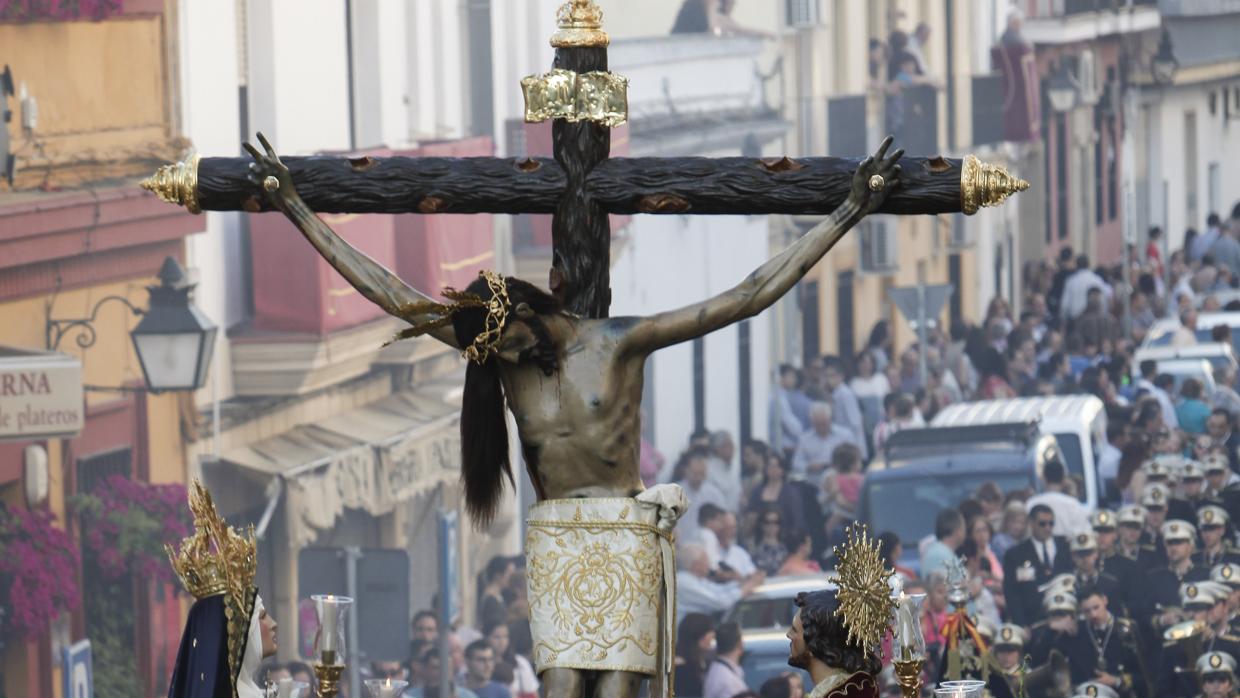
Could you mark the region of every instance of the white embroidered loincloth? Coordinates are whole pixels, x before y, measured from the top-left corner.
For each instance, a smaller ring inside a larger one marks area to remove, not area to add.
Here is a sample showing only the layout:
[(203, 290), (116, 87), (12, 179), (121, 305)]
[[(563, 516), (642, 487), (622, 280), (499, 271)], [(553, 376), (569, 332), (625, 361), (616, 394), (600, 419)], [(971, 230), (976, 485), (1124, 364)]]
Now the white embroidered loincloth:
[(683, 492), (677, 485), (656, 485), (634, 498), (553, 499), (535, 504), (528, 513), (525, 546), (534, 667), (540, 673), (549, 668), (634, 672), (658, 676), (668, 690), (674, 650), (674, 627), (663, 619), (674, 618), (675, 568), (672, 528), (688, 504)]

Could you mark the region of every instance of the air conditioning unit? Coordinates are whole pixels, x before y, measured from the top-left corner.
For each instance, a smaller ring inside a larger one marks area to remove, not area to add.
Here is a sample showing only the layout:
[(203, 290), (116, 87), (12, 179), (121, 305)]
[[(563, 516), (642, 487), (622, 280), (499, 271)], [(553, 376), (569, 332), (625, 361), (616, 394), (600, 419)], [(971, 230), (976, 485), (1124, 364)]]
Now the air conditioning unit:
[(897, 234), (897, 226), (893, 220), (871, 217), (862, 222), (860, 233), (860, 263), (862, 273), (888, 274), (898, 269)]
[(958, 250), (971, 248), (974, 244), (966, 218), (963, 214), (957, 214), (952, 216), (949, 236), (948, 247), (953, 250)]
[(810, 28), (820, 25), (819, 0), (785, 0), (786, 10), (786, 25), (791, 28)]
[(1098, 104), (1101, 94), (1101, 88), (1095, 56), (1092, 50), (1086, 49), (1081, 52), (1077, 64), (1077, 74), (1078, 90), (1081, 103), (1092, 106)]

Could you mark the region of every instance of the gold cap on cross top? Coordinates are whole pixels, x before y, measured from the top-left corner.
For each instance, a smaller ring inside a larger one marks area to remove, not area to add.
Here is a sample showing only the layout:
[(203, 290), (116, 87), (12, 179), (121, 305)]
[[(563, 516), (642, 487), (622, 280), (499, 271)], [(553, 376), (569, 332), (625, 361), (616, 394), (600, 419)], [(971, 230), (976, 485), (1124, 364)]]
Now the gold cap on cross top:
[(592, 0), (570, 0), (559, 8), (557, 15), (558, 30), (551, 37), (551, 46), (555, 48), (600, 48), (609, 46), (609, 35), (602, 30), (603, 13)]

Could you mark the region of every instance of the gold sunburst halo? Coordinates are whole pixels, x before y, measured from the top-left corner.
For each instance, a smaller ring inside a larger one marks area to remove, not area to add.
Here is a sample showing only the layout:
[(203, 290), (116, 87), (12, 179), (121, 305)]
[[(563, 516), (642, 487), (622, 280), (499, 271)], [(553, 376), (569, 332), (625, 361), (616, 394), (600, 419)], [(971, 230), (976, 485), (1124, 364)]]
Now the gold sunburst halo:
[(834, 553), (838, 561), (836, 575), (838, 606), (834, 615), (841, 618), (848, 633), (847, 642), (868, 651), (875, 649), (889, 628), (896, 605), (888, 582), (895, 572), (883, 563), (877, 540), (870, 538), (866, 525), (854, 524), (846, 529), (845, 545), (834, 547)]

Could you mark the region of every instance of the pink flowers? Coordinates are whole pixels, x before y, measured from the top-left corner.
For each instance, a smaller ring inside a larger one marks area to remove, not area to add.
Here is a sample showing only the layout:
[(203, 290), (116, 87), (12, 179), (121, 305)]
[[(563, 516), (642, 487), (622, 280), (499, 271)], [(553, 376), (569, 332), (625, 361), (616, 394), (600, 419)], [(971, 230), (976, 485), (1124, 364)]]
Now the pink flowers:
[(104, 576), (115, 580), (129, 571), (139, 577), (160, 582), (172, 582), (175, 578), (164, 551), (164, 544), (176, 546), (181, 539), (189, 535), (191, 525), (186, 488), (180, 484), (156, 485), (131, 480), (118, 476), (112, 476), (102, 481), (93, 494), (74, 497), (74, 508), (82, 517), (84, 543), (88, 546)]
[(79, 597), (76, 581), (78, 554), (66, 532), (54, 525), (54, 515), (45, 511), (11, 511), (0, 509), (0, 576), (9, 582), (8, 597), (5, 604), (11, 611), (9, 622), (17, 634), (29, 638), (43, 634), (51, 621), (62, 612), (77, 609)]

